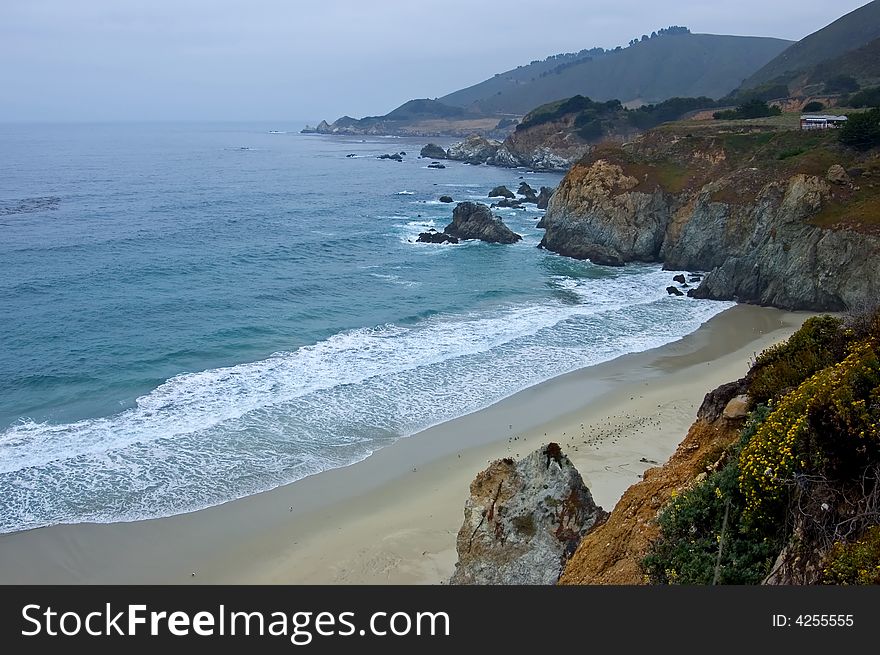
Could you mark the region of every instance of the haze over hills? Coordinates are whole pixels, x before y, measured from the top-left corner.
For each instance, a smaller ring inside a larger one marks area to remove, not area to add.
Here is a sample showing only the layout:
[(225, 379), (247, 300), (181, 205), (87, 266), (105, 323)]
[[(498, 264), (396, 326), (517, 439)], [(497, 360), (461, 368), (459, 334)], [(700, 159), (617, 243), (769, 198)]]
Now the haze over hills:
[(864, 6), (849, 13), (823, 28), (792, 45), (754, 73), (744, 81), (741, 88), (746, 89), (777, 81), (789, 82), (799, 74), (807, 73), (823, 62), (839, 57), (864, 46), (880, 37), (880, 0), (874, 0)]
[(787, 48), (792, 42), (773, 38), (693, 34), (677, 30), (632, 42), (631, 46), (573, 60), (536, 62), (497, 75), (480, 83), (439, 98), (443, 104), (470, 108), (486, 114), (507, 114), (522, 115), (545, 103), (579, 94), (601, 101), (619, 98), (624, 104), (658, 102), (673, 97), (722, 97), (751, 74)]

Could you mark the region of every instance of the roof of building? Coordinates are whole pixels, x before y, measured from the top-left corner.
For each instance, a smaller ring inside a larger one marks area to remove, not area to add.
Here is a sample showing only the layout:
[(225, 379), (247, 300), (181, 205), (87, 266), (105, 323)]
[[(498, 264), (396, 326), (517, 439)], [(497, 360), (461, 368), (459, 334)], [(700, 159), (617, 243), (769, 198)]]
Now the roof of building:
[(801, 116), (801, 120), (808, 120), (810, 119), (814, 120), (837, 121), (843, 121), (848, 120), (847, 116), (839, 115), (806, 114), (805, 114)]

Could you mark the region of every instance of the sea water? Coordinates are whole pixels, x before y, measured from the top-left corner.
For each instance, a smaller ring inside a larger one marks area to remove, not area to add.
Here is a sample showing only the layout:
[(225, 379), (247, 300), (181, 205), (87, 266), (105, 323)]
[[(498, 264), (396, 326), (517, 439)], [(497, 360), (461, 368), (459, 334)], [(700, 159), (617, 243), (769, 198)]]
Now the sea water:
[[(418, 232), (447, 225), (454, 205), (439, 203), (439, 196), (488, 202), (487, 192), (496, 185), (556, 186), (562, 175), (446, 162), (446, 169), (431, 169), (417, 154), (425, 139), (331, 137), (298, 134), (300, 124), (192, 124), (0, 125), (0, 532), (64, 523), (117, 521), (163, 516), (210, 506), (361, 460), (377, 449), (439, 422), (469, 413), (555, 375), (677, 340), (730, 304), (667, 296), (671, 273), (651, 264), (608, 269), (537, 249), (543, 230), (536, 228), (541, 210), (496, 210), (524, 240), (511, 246), (468, 241), (459, 245), (416, 244)], [(403, 163), (375, 156), (404, 151)]]

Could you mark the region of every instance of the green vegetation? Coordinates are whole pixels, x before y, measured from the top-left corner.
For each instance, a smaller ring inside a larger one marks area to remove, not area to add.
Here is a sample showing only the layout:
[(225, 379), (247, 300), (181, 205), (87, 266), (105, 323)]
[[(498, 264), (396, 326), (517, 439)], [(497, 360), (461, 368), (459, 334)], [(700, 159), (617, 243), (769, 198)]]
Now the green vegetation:
[(525, 114), (541, 105), (568, 97), (581, 90), (589, 90), (589, 96), (598, 102), (616, 98), (627, 103), (634, 102), (657, 103), (673, 97), (722, 97), (754, 71), (784, 50), (791, 43), (780, 39), (693, 34), (674, 29), (652, 38), (649, 34), (630, 47), (596, 52), (591, 49), (567, 58), (541, 61), (500, 73), (480, 83), (439, 98), (445, 104), (474, 109), (486, 114)]
[(826, 80), (824, 84), (824, 89), (826, 93), (833, 94), (844, 94), (856, 92), (861, 88), (856, 79), (850, 75), (844, 74), (838, 74)]
[[(577, 114), (575, 121), (576, 126), (583, 128), (588, 127), (590, 123), (595, 122), (612, 115), (622, 110), (621, 102), (615, 100), (599, 103), (581, 95), (577, 95), (570, 98), (543, 105), (526, 115), (515, 130), (519, 131), (558, 120), (570, 114)], [(601, 124), (599, 132), (601, 133)]]
[(766, 101), (758, 99), (753, 99), (743, 103), (733, 110), (728, 110), (716, 112), (713, 115), (716, 120), (738, 120), (751, 119), (781, 115), (781, 109), (777, 107), (769, 106)]
[(840, 131), (839, 138), (841, 143), (857, 150), (867, 150), (880, 145), (880, 108), (874, 108), (867, 112), (854, 114), (850, 114), (846, 123)]
[(880, 86), (864, 89), (848, 98), (845, 102), (846, 105), (855, 108), (876, 107), (880, 107)]
[(677, 120), (689, 112), (716, 107), (716, 101), (705, 96), (695, 98), (682, 98), (676, 97), (657, 104), (644, 105), (627, 113), (627, 121), (635, 128), (646, 130), (665, 122)]
[(875, 585), (880, 584), (880, 526), (873, 526), (866, 531), (863, 537), (850, 543), (836, 541), (829, 556), (823, 573), (822, 582), (826, 584), (847, 585)]
[(842, 359), (848, 344), (841, 319), (830, 316), (810, 317), (803, 325), (788, 341), (780, 343), (766, 350), (757, 357), (749, 375), (748, 393), (756, 403), (764, 403), (778, 399), (795, 388), (810, 376)]
[(822, 111), (826, 107), (823, 103), (816, 101), (811, 101), (803, 106), (802, 111), (808, 113), (813, 113)]
[[(792, 79), (800, 74), (807, 74), (822, 63), (842, 56), (867, 44), (880, 37), (880, 2), (870, 2), (846, 15), (796, 43), (761, 68), (743, 83), (742, 88), (749, 89), (783, 76)], [(839, 68), (830, 68), (831, 75), (838, 75), (843, 71)]]
[(826, 316), (812, 318), (787, 342), (759, 355), (749, 375), (749, 390), (755, 399), (767, 399), (752, 412), (737, 443), (729, 448), (717, 469), (674, 497), (658, 515), (660, 534), (642, 563), (646, 575), (656, 584), (729, 584), (760, 583), (783, 553), (783, 574), (799, 580), (837, 584), (868, 584), (880, 582), (880, 518), (876, 511), (880, 490), (880, 313), (873, 312), (843, 320)]

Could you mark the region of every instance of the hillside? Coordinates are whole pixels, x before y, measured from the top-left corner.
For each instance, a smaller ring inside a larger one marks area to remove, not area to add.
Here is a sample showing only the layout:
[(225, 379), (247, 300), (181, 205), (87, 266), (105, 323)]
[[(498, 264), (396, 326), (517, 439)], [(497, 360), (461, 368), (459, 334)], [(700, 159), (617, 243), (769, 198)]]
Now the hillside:
[(790, 81), (800, 73), (807, 73), (823, 62), (834, 59), (859, 48), (880, 37), (880, 0), (874, 0), (866, 5), (840, 18), (827, 26), (792, 45), (761, 68), (742, 83), (742, 89), (748, 89), (779, 80)]
[(812, 69), (807, 78), (809, 84), (823, 83), (843, 75), (852, 77), (863, 87), (880, 84), (880, 38), (877, 38), (862, 47), (852, 50), (841, 56), (822, 62)]
[(549, 68), (546, 61), (505, 72), (474, 86), (438, 98), (443, 104), (469, 108), (482, 113), (523, 115), (542, 104), (579, 94), (601, 101), (618, 99), (625, 104), (662, 101), (671, 97), (723, 96), (753, 72), (784, 50), (791, 43), (780, 39), (683, 33), (671, 33), (639, 41), (625, 48), (605, 52), (602, 56), (587, 57)]

